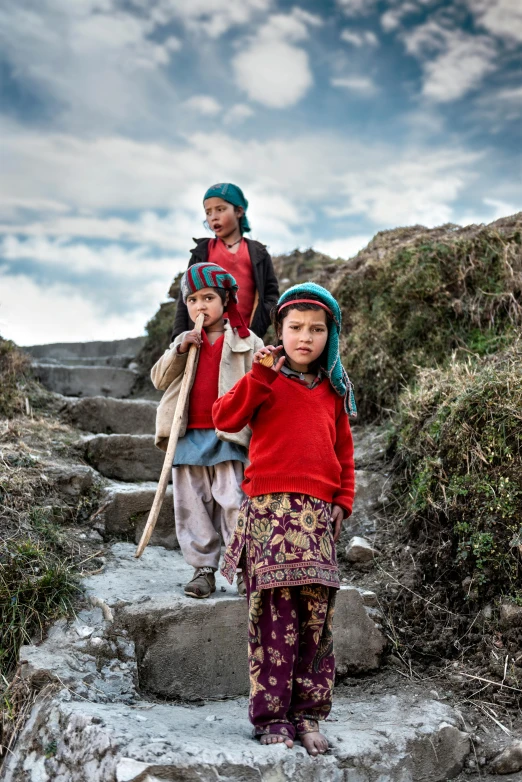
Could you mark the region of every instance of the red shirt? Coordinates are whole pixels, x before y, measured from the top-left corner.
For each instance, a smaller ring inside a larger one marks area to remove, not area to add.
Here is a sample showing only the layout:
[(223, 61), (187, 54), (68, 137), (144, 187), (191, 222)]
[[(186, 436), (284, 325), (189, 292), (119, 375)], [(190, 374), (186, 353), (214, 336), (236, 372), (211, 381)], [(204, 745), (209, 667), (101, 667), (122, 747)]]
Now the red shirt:
[(234, 277), (239, 286), (238, 299), (238, 309), (246, 325), (250, 324), (255, 299), (256, 287), (252, 264), (249, 253), (247, 242), (243, 238), (236, 254), (230, 253), (221, 239), (211, 239), (208, 246), (208, 262), (215, 263), (223, 268)]
[(219, 371), (224, 341), (224, 335), (220, 336), (212, 346), (205, 331), (201, 330), (202, 338), (196, 374), (189, 398), (188, 418), (187, 429), (214, 429), (212, 417), (212, 406), (218, 396)]
[(249, 497), (279, 492), (301, 493), (340, 505), (349, 516), (352, 510), (355, 481), (353, 443), (348, 417), (345, 412), (342, 398), (335, 393), (329, 381), (324, 380), (312, 390), (260, 364), (254, 364), (252, 368), (230, 391), (215, 402), (213, 408), (214, 426), (222, 431), (237, 432), (249, 423), (253, 432), (249, 452), (250, 465), (246, 469), (242, 488)]

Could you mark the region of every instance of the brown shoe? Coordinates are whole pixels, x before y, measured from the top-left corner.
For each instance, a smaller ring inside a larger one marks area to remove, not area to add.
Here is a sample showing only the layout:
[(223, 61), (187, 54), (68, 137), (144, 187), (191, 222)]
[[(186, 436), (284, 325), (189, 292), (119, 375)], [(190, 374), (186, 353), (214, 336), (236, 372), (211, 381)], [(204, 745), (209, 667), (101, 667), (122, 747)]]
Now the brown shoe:
[(187, 596), (193, 597), (198, 599), (207, 598), (214, 592), (216, 591), (215, 576), (212, 568), (197, 568), (191, 581), (184, 587), (184, 591)]

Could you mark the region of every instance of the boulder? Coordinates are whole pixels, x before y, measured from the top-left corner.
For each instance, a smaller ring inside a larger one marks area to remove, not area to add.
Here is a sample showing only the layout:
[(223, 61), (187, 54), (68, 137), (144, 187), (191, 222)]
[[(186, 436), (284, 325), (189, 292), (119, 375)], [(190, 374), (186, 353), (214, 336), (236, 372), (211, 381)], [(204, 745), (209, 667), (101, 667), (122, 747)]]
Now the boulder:
[(163, 466), (165, 454), (154, 446), (154, 435), (115, 434), (111, 435), (99, 434), (83, 439), (82, 447), (86, 460), (106, 477), (122, 481), (153, 481), (158, 480)]
[(374, 559), (379, 553), (372, 545), (369, 541), (361, 537), (355, 536), (350, 541), (345, 551), (345, 555), (347, 560), (352, 563), (365, 563)]
[(110, 434), (154, 434), (156, 413), (157, 406), (155, 402), (146, 400), (128, 400), (99, 396), (68, 400), (65, 407), (65, 415), (72, 425), (88, 432)]
[[(130, 484), (113, 481), (105, 489), (101, 502), (100, 508), (93, 518), (93, 526), (108, 539), (132, 540), (138, 543), (152, 506), (158, 483), (149, 482)], [(168, 486), (149, 545), (160, 545), (170, 550), (178, 547), (174, 520), (172, 486)]]

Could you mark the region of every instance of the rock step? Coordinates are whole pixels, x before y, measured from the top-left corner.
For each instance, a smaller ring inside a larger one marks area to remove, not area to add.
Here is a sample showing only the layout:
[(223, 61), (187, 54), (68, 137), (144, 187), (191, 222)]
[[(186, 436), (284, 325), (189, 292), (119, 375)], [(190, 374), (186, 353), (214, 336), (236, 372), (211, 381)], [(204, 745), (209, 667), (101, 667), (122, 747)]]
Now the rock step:
[[(101, 500), (100, 508), (92, 519), (94, 527), (106, 539), (114, 539), (139, 542), (145, 524), (156, 493), (157, 483), (151, 482), (135, 483), (131, 484), (112, 481), (104, 490)], [(154, 531), (149, 544), (153, 546), (160, 545), (170, 550), (178, 547), (175, 528), (173, 507), (172, 486), (168, 486), (166, 493)]]
[(76, 366), (110, 366), (120, 368), (126, 368), (135, 361), (135, 357), (130, 355), (116, 355), (114, 356), (84, 357), (62, 358), (51, 358), (46, 356), (42, 359), (42, 363), (55, 365)]
[[(200, 700), (238, 696), (247, 693), (249, 685), (246, 647), (247, 601), (237, 595), (236, 586), (230, 586), (218, 573), (216, 580), (217, 590), (211, 598), (201, 600), (185, 597), (183, 587), (193, 575), (193, 568), (187, 565), (179, 552), (149, 546), (139, 560), (134, 559), (135, 546), (127, 543), (117, 543), (111, 547), (111, 557), (103, 573), (85, 579), (84, 586), (87, 596), (97, 604), (101, 602), (112, 610), (116, 626), (123, 627), (135, 643), (140, 689), (155, 695), (173, 699)], [(378, 668), (386, 642), (378, 621), (380, 616), (375, 608), (376, 597), (373, 593), (347, 586), (340, 589), (337, 597), (334, 629), (337, 669), (340, 674), (369, 672)]]
[(139, 400), (116, 399), (110, 397), (94, 396), (77, 399), (66, 400), (64, 412), (71, 424), (87, 432), (109, 434), (154, 434), (157, 404), (153, 401), (139, 399)]
[(120, 398), (129, 396), (136, 381), (137, 374), (134, 370), (104, 366), (69, 366), (62, 364), (54, 364), (39, 362), (34, 362), (33, 369), (35, 375), (45, 387), (54, 392), (66, 396), (84, 397), (93, 396), (109, 396)]
[(444, 782), (458, 775), (470, 750), (469, 737), (460, 730), (458, 717), (446, 704), (405, 695), (372, 696), (365, 698), (335, 698), (331, 717), (322, 727), (331, 747), (327, 755), (312, 759), (298, 743), (290, 751), (284, 745), (262, 746), (251, 738), (246, 699), (212, 703), (197, 707), (139, 701), (134, 704), (80, 702), (64, 691), (57, 697), (38, 702), (19, 738), (13, 754), (7, 757), (3, 775), (4, 782), (86, 782), (91, 779), (100, 782), (166, 782), (222, 780), (228, 782)]
[(154, 446), (154, 435), (111, 434), (113, 435), (99, 434), (84, 438), (82, 442), (82, 449), (86, 460), (106, 477), (122, 481), (158, 481), (164, 461), (164, 453)]
[(146, 337), (138, 337), (118, 340), (60, 343), (52, 343), (40, 345), (24, 346), (23, 350), (38, 359), (51, 359), (62, 360), (65, 364), (70, 360), (85, 358), (97, 358), (111, 356), (122, 356), (134, 358), (144, 345)]

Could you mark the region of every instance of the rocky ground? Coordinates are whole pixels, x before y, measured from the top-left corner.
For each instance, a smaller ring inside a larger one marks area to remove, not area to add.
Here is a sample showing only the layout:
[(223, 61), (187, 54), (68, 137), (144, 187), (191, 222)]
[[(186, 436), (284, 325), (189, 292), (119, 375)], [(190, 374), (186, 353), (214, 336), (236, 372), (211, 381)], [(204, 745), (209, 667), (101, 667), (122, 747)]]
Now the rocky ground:
[[(83, 585), (73, 614), (54, 623), (43, 641), (22, 646), (17, 686), (26, 696), (16, 742), (12, 741), (0, 775), (6, 782), (172, 780), (282, 780), (368, 782), (434, 782), (450, 779), (487, 779), (498, 766), (512, 782), (518, 779), (516, 738), (522, 735), (516, 716), (491, 699), (491, 686), (478, 681), (475, 698), (461, 688), (464, 673), (458, 659), (421, 667), (401, 654), (387, 597), (396, 587), (391, 563), (381, 551), (391, 479), (384, 459), (388, 433), (381, 427), (354, 427), (358, 487), (354, 513), (343, 533), (339, 549), (343, 578), (335, 624), (338, 671), (334, 711), (324, 727), (332, 748), (324, 758), (310, 759), (302, 748), (261, 747), (251, 739), (245, 701), (248, 689), (244, 632), (247, 604), (221, 579), (215, 598), (193, 602), (182, 594), (188, 571), (177, 549), (171, 499), (168, 493), (153, 539), (140, 561), (133, 555), (150, 507), (163, 457), (153, 446), (155, 402), (148, 398), (127, 398), (131, 391), (138, 341), (33, 348), (36, 372), (53, 393), (54, 416), (43, 425), (30, 416), (7, 423), (0, 445), (4, 461), (25, 455), (32, 479), (54, 484), (66, 509), (84, 500), (88, 512), (64, 519), (64, 528), (74, 550)], [(510, 759), (494, 762), (502, 748), (509, 747)]]

